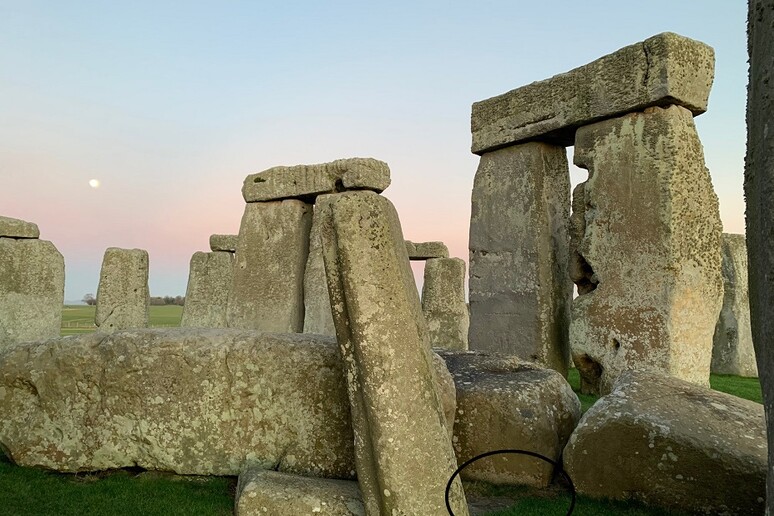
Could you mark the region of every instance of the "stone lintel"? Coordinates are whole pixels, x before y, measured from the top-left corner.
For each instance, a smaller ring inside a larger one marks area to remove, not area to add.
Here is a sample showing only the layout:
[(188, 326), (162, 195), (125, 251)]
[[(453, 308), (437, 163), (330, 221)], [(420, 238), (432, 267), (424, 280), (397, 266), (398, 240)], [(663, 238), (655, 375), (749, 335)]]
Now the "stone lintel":
[(413, 242), (407, 239), (405, 242), (408, 255), (410, 260), (426, 260), (436, 258), (449, 258), (449, 252), (447, 247), (442, 241), (420, 242)]
[(3, 237), (19, 239), (24, 238), (31, 239), (35, 239), (39, 238), (40, 234), (38, 226), (34, 223), (9, 217), (0, 216), (0, 237)]
[(211, 251), (222, 251), (234, 253), (236, 250), (238, 235), (224, 234), (212, 234), (209, 239), (209, 243)]

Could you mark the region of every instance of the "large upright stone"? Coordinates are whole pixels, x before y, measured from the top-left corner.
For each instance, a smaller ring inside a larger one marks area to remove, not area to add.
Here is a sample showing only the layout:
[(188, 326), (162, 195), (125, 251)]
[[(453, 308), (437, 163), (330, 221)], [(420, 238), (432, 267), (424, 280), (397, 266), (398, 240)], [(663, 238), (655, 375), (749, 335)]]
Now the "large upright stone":
[(314, 214), (310, 234), (309, 254), (304, 275), (304, 333), (313, 333), (332, 336), (336, 335), (326, 277), (320, 233), (321, 229), (321, 217), (316, 209)]
[(469, 349), (493, 351), (510, 354), (548, 366), (566, 375), (569, 358), (567, 334), (572, 287), (567, 270), (568, 264), (569, 171), (564, 148), (547, 144), (533, 142), (486, 153), (482, 156), (473, 186), (469, 244), (470, 250), (469, 277), (470, 320)]
[(666, 108), (652, 108), (578, 129), (575, 148), (575, 164), (589, 170), (589, 179), (578, 191), (584, 197), (575, 200), (573, 254), (576, 263), (573, 272), (581, 294), (573, 301), (570, 337), (573, 358), (581, 375), (584, 391), (607, 393), (618, 375), (628, 368), (651, 368), (704, 386), (708, 385), (713, 333), (722, 301), (720, 241), (721, 227), (718, 205), (691, 112), (677, 105)]
[(772, 127), (772, 114), (774, 110), (774, 53), (771, 48), (774, 37), (774, 8), (769, 0), (750, 0), (748, 22), (748, 50), (750, 66), (747, 109), (747, 149), (744, 185), (746, 201), (747, 244), (748, 248), (751, 324), (759, 375), (761, 382), (767, 419), (768, 444), (767, 514), (774, 515), (774, 344), (774, 318), (771, 311), (774, 306), (774, 219), (774, 131)]
[(222, 251), (215, 252), (197, 252), (191, 257), (188, 282), (180, 327), (187, 327), (222, 328), (227, 326), (227, 304), (229, 291), (232, 283), (234, 257), (233, 253)]
[[(444, 495), (447, 482), (456, 468), (456, 461), (436, 388), (427, 333), (397, 213), (388, 200), (372, 192), (348, 192), (319, 198), (317, 206), (323, 216), (322, 239), (326, 269), (337, 336), (345, 366), (355, 439), (357, 474), (367, 514), (371, 516), (390, 514), (447, 516)], [(461, 484), (456, 480), (451, 489), (451, 506), (455, 515), (468, 515), (467, 506)]]
[(426, 261), (424, 272), (424, 278), (421, 302), (423, 314), (427, 323), (430, 342), (432, 347), (442, 348), (454, 350), (466, 350), (468, 346), (469, 314), (465, 298), (465, 277), (466, 271), (465, 262), (458, 258), (431, 258)]
[(38, 226), (34, 223), (9, 217), (0, 216), (0, 238), (33, 239), (38, 239), (40, 234)]
[(104, 254), (97, 294), (97, 303), (95, 315), (95, 323), (100, 332), (111, 332), (122, 329), (147, 327), (149, 322), (149, 293), (148, 282), (149, 260), (147, 251), (139, 249), (125, 249), (109, 247)]
[(723, 304), (717, 324), (715, 328), (711, 369), (711, 373), (753, 377), (758, 376), (750, 323), (747, 250), (744, 235), (723, 233), (722, 238), (722, 270), (724, 286)]
[(310, 165), (282, 166), (274, 167), (259, 173), (246, 176), (242, 191), (244, 200), (249, 203), (253, 202), (295, 198), (312, 201), (317, 195), (345, 190), (356, 190), (365, 189), (380, 192), (390, 185), (390, 171), (386, 163), (370, 158), (349, 158), (326, 163)]
[(238, 239), (233, 278), (228, 300), (227, 317), (229, 327), (243, 328), (277, 332), (302, 332), (304, 320), (303, 281), (309, 246), (309, 237), (312, 215), (312, 206), (297, 199), (263, 203), (248, 203), (245, 207)]
[(604, 119), (643, 109), (650, 106), (681, 105), (698, 115), (706, 111), (709, 94), (714, 75), (714, 52), (712, 48), (700, 42), (671, 33), (663, 33), (624, 48), (590, 63), (565, 73), (515, 89), (507, 93), (473, 104), (471, 123), (473, 136), (472, 153), (481, 154), (509, 145), (535, 139), (567, 146), (573, 145), (574, 133), (578, 127)]
[(52, 243), (44, 240), (0, 238), (0, 351), (16, 342), (45, 339), (58, 336), (60, 332), (62, 312), (64, 301), (64, 286), (65, 274), (63, 257)]

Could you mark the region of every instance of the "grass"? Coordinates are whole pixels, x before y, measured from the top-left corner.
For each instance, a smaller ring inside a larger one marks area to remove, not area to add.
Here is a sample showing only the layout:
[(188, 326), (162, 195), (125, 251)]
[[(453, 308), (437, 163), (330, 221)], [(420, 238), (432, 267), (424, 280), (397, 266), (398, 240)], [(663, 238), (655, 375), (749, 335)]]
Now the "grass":
[[(94, 332), (95, 330), (94, 324), (95, 306), (79, 305), (65, 305), (63, 309), (61, 333), (62, 336)], [(175, 305), (165, 305), (161, 306), (149, 306), (149, 323), (151, 327), (176, 327), (180, 325), (183, 307)]]

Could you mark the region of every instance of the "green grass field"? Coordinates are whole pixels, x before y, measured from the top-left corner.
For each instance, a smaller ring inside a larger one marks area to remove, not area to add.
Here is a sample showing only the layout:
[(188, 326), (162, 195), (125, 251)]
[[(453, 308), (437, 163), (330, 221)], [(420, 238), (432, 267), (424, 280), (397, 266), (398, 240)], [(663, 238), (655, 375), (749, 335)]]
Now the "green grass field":
[[(95, 331), (94, 322), (95, 306), (79, 305), (66, 305), (63, 310), (61, 334), (63, 336), (83, 333), (87, 333)], [(162, 306), (149, 306), (149, 321), (151, 327), (175, 327), (179, 326), (182, 315), (183, 306), (171, 305), (166, 305)]]

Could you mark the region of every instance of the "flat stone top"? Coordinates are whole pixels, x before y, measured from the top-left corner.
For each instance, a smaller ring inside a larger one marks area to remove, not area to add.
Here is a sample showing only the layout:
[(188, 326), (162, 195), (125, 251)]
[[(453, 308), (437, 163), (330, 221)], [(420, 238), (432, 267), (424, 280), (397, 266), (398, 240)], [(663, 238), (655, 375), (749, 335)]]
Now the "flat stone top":
[(530, 84), (473, 104), (471, 122), (473, 153), (480, 154), (524, 141), (537, 140), (567, 146), (573, 145), (575, 129), (583, 125), (653, 106), (680, 105), (690, 110), (695, 116), (705, 112), (714, 74), (714, 50), (706, 44), (672, 33), (663, 33), (636, 44), (628, 46), (585, 65), (548, 79)]
[(242, 191), (245, 202), (256, 202), (296, 198), (312, 203), (318, 195), (346, 190), (366, 189), (380, 193), (390, 185), (390, 170), (386, 163), (372, 158), (348, 158), (320, 164), (288, 166), (277, 166), (255, 174), (248, 175), (244, 182)]
[(34, 223), (9, 217), (0, 216), (0, 237), (15, 238), (20, 238), (35, 239), (39, 238), (40, 234), (38, 226)]
[(425, 242), (420, 242), (416, 243), (406, 239), (405, 244), (410, 260), (426, 260), (434, 258), (449, 258), (449, 252), (447, 247), (444, 243), (439, 241)]
[(220, 234), (212, 234), (209, 239), (209, 243), (211, 251), (223, 251), (235, 253), (238, 237), (238, 235)]

